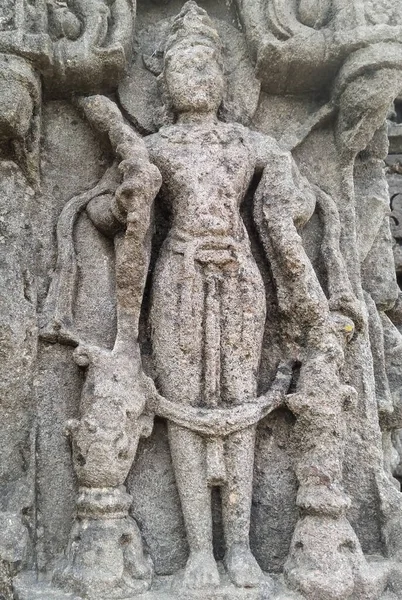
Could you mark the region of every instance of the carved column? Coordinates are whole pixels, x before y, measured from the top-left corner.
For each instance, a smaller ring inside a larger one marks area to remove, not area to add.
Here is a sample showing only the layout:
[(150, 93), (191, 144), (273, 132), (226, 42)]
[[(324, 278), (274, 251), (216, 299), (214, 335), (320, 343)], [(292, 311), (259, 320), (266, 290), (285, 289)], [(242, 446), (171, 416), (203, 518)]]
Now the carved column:
[[(35, 505), (35, 457), (38, 432), (35, 416), (34, 362), (37, 358), (37, 287), (35, 262), (39, 249), (40, 227), (37, 204), (41, 202), (40, 156), (41, 118), (43, 95), (60, 97), (74, 92), (109, 89), (120, 79), (131, 51), (131, 35), (135, 5), (130, 1), (104, 2), (100, 0), (68, 3), (18, 0), (7, 0), (0, 6), (0, 155), (3, 237), (5, 253), (2, 259), (2, 283), (5, 293), (2, 302), (2, 341), (4, 356), (2, 363), (2, 463), (1, 514), (2, 524), (0, 593), (7, 599), (11, 597), (11, 578), (20, 568), (35, 565), (36, 510)], [(11, 420), (16, 419), (14, 433)], [(123, 495), (122, 507), (128, 503)]]
[[(358, 393), (357, 404), (338, 416), (349, 428), (370, 439), (371, 449), (367, 459), (376, 482), (368, 493), (374, 498), (379, 494), (384, 499), (382, 516), (385, 522), (399, 511), (400, 499), (392, 483), (383, 477), (379, 446), (381, 438), (377, 423), (378, 413), (394, 413), (386, 364), (390, 366), (390, 355), (385, 348), (389, 337), (389, 328), (383, 311), (392, 307), (398, 295), (392, 262), (387, 191), (382, 162), (386, 155), (386, 140), (383, 126), (391, 103), (400, 88), (401, 51), (400, 40), (400, 19), (393, 6), (378, 8), (359, 2), (299, 2), (291, 11), (285, 2), (274, 0), (268, 3), (238, 1), (240, 15), (257, 65), (257, 73), (267, 94), (265, 114), (261, 113), (258, 123), (269, 131), (269, 115), (273, 118), (275, 106), (269, 94), (308, 94), (315, 108), (303, 125), (289, 124), (292, 137), (285, 130), (282, 140), (300, 144), (296, 152), (302, 173), (336, 199), (341, 225), (341, 250), (355, 295), (361, 304), (363, 322), (355, 321), (358, 330), (344, 348), (344, 366), (339, 365), (341, 381), (353, 385)], [(361, 551), (356, 537), (339, 560), (318, 566), (317, 541), (310, 547), (310, 536), (317, 534), (325, 545), (327, 526), (334, 527), (338, 534), (328, 536), (325, 554), (338, 551), (343, 544), (337, 545), (342, 527), (333, 516), (328, 519), (330, 505), (323, 501), (318, 509), (301, 500), (305, 479), (306, 460), (311, 461), (314, 454), (305, 437), (306, 456), (300, 461), (298, 505), (302, 509), (285, 572), (288, 582), (308, 596), (323, 598), (377, 597), (382, 583), (374, 583), (369, 572), (374, 570), (359, 559), (362, 570), (359, 576), (355, 561)], [(346, 458), (347, 477), (341, 475), (352, 498), (351, 510), (340, 509), (344, 515), (349, 514), (359, 533), (367, 540), (362, 547), (375, 547), (374, 537), (357, 506), (365, 499), (349, 485), (356, 479)], [(327, 149), (314, 160), (326, 163), (327, 173), (312, 159), (313, 147), (303, 136), (308, 130), (318, 145), (327, 140)], [(322, 412), (330, 396), (328, 391), (327, 398), (317, 402), (317, 413)], [(349, 452), (348, 433), (345, 429), (338, 437), (344, 437), (346, 457)], [(304, 413), (290, 402), (300, 424)], [(333, 475), (329, 464), (321, 469), (332, 482)], [(349, 561), (351, 579), (346, 578), (344, 560)], [(395, 556), (396, 547), (391, 541), (387, 551)], [(316, 468), (321, 461), (316, 457), (309, 465)], [(305, 424), (301, 428), (306, 437), (309, 427)], [(342, 462), (342, 441), (337, 454)], [(394, 521), (396, 539), (400, 529)], [(310, 423), (319, 423), (318, 413)], [(342, 520), (351, 534), (351, 529), (343, 516)], [(364, 361), (359, 360), (359, 355), (369, 357)], [(327, 150), (331, 159), (324, 159)], [(312, 389), (306, 396), (315, 396)]]

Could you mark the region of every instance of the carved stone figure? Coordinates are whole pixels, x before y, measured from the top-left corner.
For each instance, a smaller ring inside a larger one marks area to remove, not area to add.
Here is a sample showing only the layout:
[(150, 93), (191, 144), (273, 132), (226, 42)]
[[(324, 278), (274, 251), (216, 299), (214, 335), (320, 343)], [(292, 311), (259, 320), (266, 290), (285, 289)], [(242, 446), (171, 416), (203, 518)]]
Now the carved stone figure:
[(7, 600), (128, 599), (289, 600), (398, 600), (402, 593), (400, 494), (396, 450), (400, 423), (400, 295), (395, 274), (384, 163), (387, 152), (386, 117), (401, 88), (402, 49), (401, 24), (396, 4), (338, 0), (285, 2), (281, 0), (221, 2), (115, 0), (7, 2), (0, 10), (0, 46), (4, 86), (0, 90), (0, 156), (1, 216), (8, 250), (4, 264), (4, 283), (10, 292), (0, 310), (5, 353), (0, 520), (0, 592)]
[[(160, 170), (166, 200), (172, 204), (172, 227), (161, 251), (154, 274), (151, 319), (157, 385), (174, 414), (169, 423), (169, 442), (185, 520), (190, 552), (183, 583), (194, 588), (219, 586), (219, 576), (212, 549), (211, 486), (221, 486), (226, 547), (225, 563), (232, 581), (240, 587), (253, 587), (260, 583), (262, 572), (250, 551), (249, 538), (254, 445), (256, 424), (272, 407), (271, 395), (257, 401), (257, 379), (265, 317), (265, 293), (261, 277), (251, 252), (246, 231), (238, 210), (255, 170), (270, 153), (281, 152), (271, 139), (253, 140), (252, 134), (241, 126), (219, 123), (217, 115), (223, 92), (220, 41), (205, 13), (190, 1), (175, 21), (165, 52), (164, 83), (177, 123), (146, 139), (151, 161), (160, 169), (151, 169), (134, 158), (138, 145), (133, 134), (125, 131), (122, 121), (103, 98), (81, 101), (92, 121), (109, 130), (109, 137), (123, 159), (124, 182), (117, 190), (111, 205), (99, 198), (100, 189), (92, 191), (98, 196), (86, 206), (91, 219), (102, 231), (114, 233), (127, 221), (124, 241), (117, 247), (117, 283), (118, 331), (114, 352), (100, 355), (78, 350), (78, 364), (91, 364), (86, 385), (100, 390), (101, 410), (105, 411), (104, 387), (111, 386), (111, 404), (120, 408), (111, 441), (116, 449), (109, 448), (109, 438), (100, 441), (99, 419), (105, 418), (95, 413), (97, 398), (86, 399), (85, 387), (81, 408), (86, 417), (73, 436), (76, 445), (76, 469), (85, 486), (104, 488), (123, 483), (134, 456), (138, 434), (132, 441), (133, 431), (126, 431), (128, 448), (119, 439), (122, 422), (119, 414), (130, 401), (120, 399), (111, 381), (121, 381), (122, 394), (134, 398), (139, 372), (138, 322), (147, 268), (146, 255), (140, 255), (150, 221), (150, 205), (160, 186)], [(200, 437), (199, 413), (192, 419), (187, 406), (205, 408), (205, 414), (219, 408), (224, 409), (213, 417), (218, 429), (205, 423)], [(145, 407), (144, 398), (137, 408), (129, 410), (137, 421)], [(238, 422), (229, 434), (223, 430), (238, 412)], [(253, 401), (256, 418), (240, 409)], [(117, 451), (123, 471), (118, 477), (118, 466), (110, 460)], [(91, 474), (94, 468), (106, 471), (104, 477)], [(60, 281), (48, 301), (57, 293), (60, 302)], [(117, 127), (109, 128), (112, 119), (121, 121)], [(189, 156), (196, 157), (191, 175)], [(193, 481), (189, 487), (187, 474), (192, 471)], [(142, 278), (138, 279), (138, 270), (142, 264)], [(110, 111), (102, 115), (102, 104)], [(115, 361), (112, 374), (105, 376)], [(108, 427), (114, 421), (107, 415)], [(89, 455), (100, 446), (95, 456)]]
[[(220, 124), (216, 116), (224, 92), (218, 36), (202, 12), (193, 4), (185, 7), (174, 24), (165, 52), (163, 78), (167, 94), (177, 122), (146, 141), (151, 158), (161, 172), (167, 200), (172, 204), (172, 226), (159, 257), (153, 283), (152, 314), (153, 346), (157, 377), (161, 392), (166, 398), (182, 406), (207, 407), (241, 406), (256, 399), (256, 374), (259, 364), (265, 315), (265, 296), (262, 280), (251, 253), (247, 235), (239, 213), (239, 205), (250, 183), (255, 166), (252, 154), (242, 140), (242, 131), (235, 126)], [(212, 548), (211, 486), (222, 486), (222, 506), (226, 548), (225, 563), (233, 583), (246, 587), (257, 585), (261, 572), (249, 549), (249, 530), (255, 426), (248, 427), (227, 437), (205, 440), (191, 429), (169, 423), (169, 442), (185, 520), (190, 552), (183, 583), (197, 587), (220, 584)], [(191, 486), (188, 481), (189, 471), (192, 475)]]

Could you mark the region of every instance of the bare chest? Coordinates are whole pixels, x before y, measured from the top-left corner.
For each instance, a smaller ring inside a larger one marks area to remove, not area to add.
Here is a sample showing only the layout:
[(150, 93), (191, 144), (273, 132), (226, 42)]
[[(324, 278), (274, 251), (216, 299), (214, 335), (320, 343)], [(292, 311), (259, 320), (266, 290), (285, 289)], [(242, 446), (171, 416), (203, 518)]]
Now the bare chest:
[(173, 198), (180, 196), (201, 197), (215, 199), (224, 198), (236, 201), (242, 198), (246, 191), (254, 172), (254, 160), (249, 150), (239, 137), (231, 135), (217, 135), (212, 132), (190, 132), (187, 134), (177, 135), (171, 138), (161, 138), (161, 143), (156, 145), (151, 154), (152, 159), (161, 171), (166, 192)]

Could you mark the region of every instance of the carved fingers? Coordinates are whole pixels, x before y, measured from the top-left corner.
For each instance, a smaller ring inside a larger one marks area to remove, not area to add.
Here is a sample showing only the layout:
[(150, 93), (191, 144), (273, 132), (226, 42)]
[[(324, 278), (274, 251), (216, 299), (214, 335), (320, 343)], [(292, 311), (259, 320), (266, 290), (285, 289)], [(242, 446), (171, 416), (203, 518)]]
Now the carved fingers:
[(123, 176), (123, 181), (116, 191), (115, 197), (117, 210), (126, 215), (130, 221), (148, 222), (150, 205), (158, 192), (162, 183), (162, 178), (158, 169), (149, 160), (148, 153), (142, 138), (125, 122), (121, 113), (116, 104), (104, 96), (98, 95), (85, 98), (79, 98), (76, 103), (84, 112), (90, 123), (96, 127), (99, 131), (107, 133), (116, 155), (121, 159), (118, 167)]
[(157, 194), (160, 188), (162, 181), (160, 173), (156, 166), (149, 162), (141, 161), (134, 163), (125, 161), (121, 164), (126, 172), (123, 182), (116, 191), (116, 203), (120, 210), (125, 214), (135, 216), (139, 219), (142, 217), (144, 207), (149, 207)]
[(80, 344), (74, 351), (73, 358), (76, 364), (81, 367), (85, 368), (96, 361), (96, 356), (103, 352), (100, 348), (95, 347), (84, 344)]
[(361, 330), (364, 324), (364, 313), (362, 304), (359, 301), (352, 293), (348, 294), (337, 294), (330, 297), (329, 304), (330, 310), (334, 312), (338, 312), (352, 320), (356, 329)]

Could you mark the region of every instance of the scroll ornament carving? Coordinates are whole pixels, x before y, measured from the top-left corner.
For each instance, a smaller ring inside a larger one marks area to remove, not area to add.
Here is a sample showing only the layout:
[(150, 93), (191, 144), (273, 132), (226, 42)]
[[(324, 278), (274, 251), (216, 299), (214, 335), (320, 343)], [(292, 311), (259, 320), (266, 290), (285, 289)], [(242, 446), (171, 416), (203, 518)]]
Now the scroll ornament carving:
[(67, 3), (22, 0), (14, 2), (7, 2), (5, 7), (0, 9), (3, 13), (0, 28), (0, 60), (2, 64), (2, 89), (0, 97), (0, 136), (9, 138), (14, 145), (17, 158), (30, 183), (37, 187), (39, 181), (39, 150), (42, 79), (46, 89), (52, 96), (59, 96), (68, 92), (87, 92), (114, 87), (124, 70), (130, 51), (135, 4), (130, 0), (116, 0), (110, 3), (103, 0), (72, 1)]
[[(315, 2), (302, 1), (290, 4), (283, 0), (272, 0), (267, 4), (262, 0), (238, 0), (237, 2), (250, 45), (257, 61), (257, 72), (265, 89), (271, 93), (301, 93), (321, 90), (331, 84), (338, 70), (350, 54), (364, 48), (370, 47), (375, 48), (377, 44), (401, 42), (401, 20), (393, 2), (386, 4), (377, 2), (338, 0)], [(395, 46), (392, 58), (397, 61), (400, 56), (400, 46)]]

